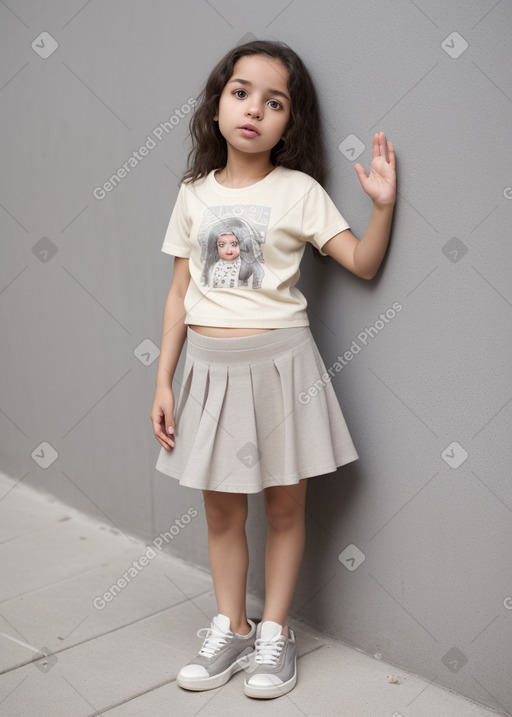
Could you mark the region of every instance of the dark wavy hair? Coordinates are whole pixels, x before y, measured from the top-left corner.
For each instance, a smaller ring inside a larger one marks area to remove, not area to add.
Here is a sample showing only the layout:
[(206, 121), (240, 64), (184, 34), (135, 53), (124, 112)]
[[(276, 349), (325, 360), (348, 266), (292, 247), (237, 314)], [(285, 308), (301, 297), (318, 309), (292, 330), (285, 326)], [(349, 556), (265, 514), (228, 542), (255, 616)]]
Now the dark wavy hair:
[[(270, 160), (273, 165), (301, 171), (311, 176), (323, 186), (326, 178), (327, 167), (318, 100), (314, 86), (308, 71), (299, 56), (285, 42), (256, 40), (235, 47), (224, 56), (211, 71), (205, 86), (197, 98), (197, 104), (189, 126), (192, 147), (187, 158), (187, 170), (180, 181), (194, 181), (206, 175), (214, 169), (226, 167), (227, 159), (227, 143), (213, 118), (218, 111), (220, 94), (233, 74), (235, 64), (241, 57), (249, 55), (266, 55), (281, 60), (289, 71), (288, 89), (291, 100), (291, 109), (289, 122), (285, 132), (285, 138), (280, 140), (271, 151)], [(315, 259), (323, 263), (327, 262), (329, 257), (321, 255), (317, 248), (310, 244)]]

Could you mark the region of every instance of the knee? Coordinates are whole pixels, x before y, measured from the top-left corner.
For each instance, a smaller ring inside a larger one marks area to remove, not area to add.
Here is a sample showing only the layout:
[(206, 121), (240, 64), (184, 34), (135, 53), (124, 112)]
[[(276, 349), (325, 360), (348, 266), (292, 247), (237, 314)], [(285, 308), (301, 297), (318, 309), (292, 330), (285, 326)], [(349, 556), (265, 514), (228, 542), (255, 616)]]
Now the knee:
[(302, 523), (304, 519), (304, 511), (295, 502), (281, 501), (268, 501), (265, 506), (268, 525), (274, 530), (279, 531), (286, 531), (296, 527)]
[(208, 529), (211, 532), (218, 534), (234, 530), (245, 528), (247, 516), (247, 506), (241, 505), (235, 506), (227, 506), (216, 504), (205, 505), (206, 511), (206, 518)]

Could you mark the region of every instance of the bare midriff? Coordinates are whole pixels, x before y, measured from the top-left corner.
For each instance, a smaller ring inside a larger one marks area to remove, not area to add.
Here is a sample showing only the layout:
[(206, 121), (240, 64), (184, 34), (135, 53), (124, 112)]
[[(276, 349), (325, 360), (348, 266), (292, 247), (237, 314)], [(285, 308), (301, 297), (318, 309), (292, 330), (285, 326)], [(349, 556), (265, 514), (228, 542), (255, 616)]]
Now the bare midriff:
[(275, 329), (232, 327), (219, 327), (196, 325), (189, 324), (190, 328), (200, 334), (212, 337), (229, 337), (246, 336), (270, 331)]

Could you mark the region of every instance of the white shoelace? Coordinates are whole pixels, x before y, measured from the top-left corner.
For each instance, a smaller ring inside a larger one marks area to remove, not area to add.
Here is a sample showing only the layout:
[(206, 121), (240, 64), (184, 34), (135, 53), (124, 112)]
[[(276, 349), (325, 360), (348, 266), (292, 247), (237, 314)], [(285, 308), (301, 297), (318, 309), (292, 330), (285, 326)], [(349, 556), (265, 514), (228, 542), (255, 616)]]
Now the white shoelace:
[(277, 641), (265, 641), (261, 639), (256, 640), (255, 644), (256, 652), (255, 661), (259, 664), (266, 664), (275, 665), (278, 663), (285, 641), (285, 636), (280, 636)]
[(202, 628), (197, 631), (197, 636), (202, 637), (205, 630), (207, 631), (205, 640), (199, 652), (200, 655), (209, 658), (213, 657), (226, 642), (230, 639), (229, 636), (222, 632), (211, 628)]

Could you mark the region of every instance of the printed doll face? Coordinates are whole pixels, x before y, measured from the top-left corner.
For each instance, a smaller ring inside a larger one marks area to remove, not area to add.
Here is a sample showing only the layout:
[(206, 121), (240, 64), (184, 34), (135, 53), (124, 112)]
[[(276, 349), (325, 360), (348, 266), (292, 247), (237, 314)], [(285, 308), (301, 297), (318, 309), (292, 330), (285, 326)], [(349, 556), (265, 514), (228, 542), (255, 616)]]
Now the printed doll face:
[[(260, 153), (270, 151), (279, 141), (285, 132), (290, 116), (291, 101), (287, 85), (289, 74), (287, 68), (280, 60), (264, 55), (250, 55), (240, 58), (235, 64), (232, 77), (228, 81), (219, 98), (219, 109), (214, 119), (219, 121), (219, 130), (231, 147), (243, 153)], [(256, 128), (255, 132), (240, 129), (249, 124)]]
[(217, 250), (220, 258), (229, 261), (236, 259), (240, 254), (240, 248), (238, 238), (233, 234), (225, 234), (217, 237)]

